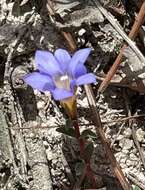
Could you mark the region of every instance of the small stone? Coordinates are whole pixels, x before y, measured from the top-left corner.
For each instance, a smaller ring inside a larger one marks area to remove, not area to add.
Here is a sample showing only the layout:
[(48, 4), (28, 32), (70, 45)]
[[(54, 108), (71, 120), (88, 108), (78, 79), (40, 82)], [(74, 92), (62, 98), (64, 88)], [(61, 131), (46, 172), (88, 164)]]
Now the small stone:
[(144, 182), (145, 180), (145, 175), (143, 173), (139, 173), (138, 178), (140, 181)]
[(132, 148), (133, 146), (133, 140), (127, 139), (128, 138), (124, 138), (120, 140), (119, 144), (121, 148), (128, 150)]
[(126, 160), (126, 164), (127, 166), (131, 166), (134, 165), (132, 161), (130, 160)]
[(53, 168), (51, 168), (51, 172), (52, 176), (55, 176), (55, 169)]
[(57, 165), (58, 161), (57, 159), (56, 161), (56, 156), (55, 154), (55, 159), (52, 160), (52, 164)]
[(49, 145), (47, 141), (43, 141), (43, 146), (44, 144), (45, 148), (49, 146), (47, 145)]
[(68, 179), (64, 178), (61, 180), (65, 183), (68, 181), (66, 180)]
[(135, 154), (131, 153), (130, 155), (130, 159), (134, 161), (137, 161), (138, 159)]
[(79, 29), (78, 35), (81, 36), (87, 31), (83, 28), (80, 30)]
[(132, 173), (133, 173), (137, 174), (138, 172), (138, 171), (135, 167), (132, 169)]
[(115, 156), (118, 162), (120, 160), (122, 156), (121, 152), (117, 152), (115, 155)]
[(127, 167), (126, 164), (122, 163), (120, 163), (121, 168), (124, 169)]
[(135, 154), (137, 153), (137, 149), (133, 149), (131, 152)]
[(124, 137), (129, 138), (130, 138), (132, 134), (132, 130), (130, 128), (126, 128), (128, 129), (125, 129), (123, 133)]
[(121, 140), (124, 138), (124, 135), (119, 135), (116, 140), (120, 141)]
[(37, 109), (39, 109), (39, 110), (44, 108), (45, 106), (45, 102), (44, 101), (40, 101), (38, 102), (37, 103)]
[(126, 163), (126, 159), (128, 158), (124, 157), (120, 159), (120, 163), (126, 164), (124, 163)]
[(126, 155), (128, 154), (128, 149), (124, 149), (123, 147), (122, 152), (123, 153)]
[(50, 161), (54, 159), (53, 153), (49, 150), (46, 150), (46, 153), (48, 161)]
[(34, 138), (35, 136), (35, 134), (34, 133), (30, 133), (29, 136), (30, 138)]
[(143, 142), (145, 137), (145, 131), (144, 131), (140, 128), (138, 129), (137, 129), (136, 133), (137, 139), (139, 142)]

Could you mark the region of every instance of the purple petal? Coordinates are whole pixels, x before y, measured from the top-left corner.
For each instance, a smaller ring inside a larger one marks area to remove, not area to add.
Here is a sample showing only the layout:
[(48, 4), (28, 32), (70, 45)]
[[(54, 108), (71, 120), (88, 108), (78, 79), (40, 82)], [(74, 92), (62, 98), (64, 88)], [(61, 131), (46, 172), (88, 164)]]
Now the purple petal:
[(76, 66), (75, 71), (74, 69), (73, 77), (76, 78), (77, 78), (87, 73), (87, 70), (85, 66), (84, 67), (84, 63), (79, 62)]
[(62, 100), (70, 97), (73, 96), (73, 92), (72, 91), (68, 91), (63, 89), (59, 89), (57, 88), (51, 92), (55, 100)]
[(77, 70), (77, 65), (81, 63), (83, 65), (88, 57), (90, 53), (91, 49), (90, 48), (86, 48), (84, 49), (78, 50), (73, 56), (69, 65), (68, 70), (69, 74), (71, 74), (74, 78), (75, 76), (75, 74)]
[(35, 61), (38, 69), (41, 73), (45, 73), (50, 75), (51, 76), (61, 73), (62, 73), (61, 68), (60, 70), (59, 64), (53, 55), (53, 54), (47, 51), (43, 51), (37, 50), (35, 56)]
[(74, 87), (75, 89), (76, 83), (76, 79), (72, 79), (70, 82), (70, 87), (72, 90), (73, 92)]
[(79, 77), (76, 81), (77, 86), (86, 84), (95, 83), (96, 82), (96, 78), (94, 74), (90, 73), (86, 74), (82, 76)]
[(33, 88), (43, 92), (46, 91), (50, 91), (54, 89), (55, 87), (51, 78), (51, 77), (48, 76), (44, 74), (42, 74), (38, 72), (34, 72), (30, 74), (29, 74), (24, 77), (24, 81), (28, 84)]
[(65, 72), (66, 72), (66, 70), (71, 59), (71, 57), (67, 51), (63, 49), (59, 49), (57, 50), (56, 50), (54, 54), (55, 56), (55, 57), (59, 63), (59, 65), (62, 71)]

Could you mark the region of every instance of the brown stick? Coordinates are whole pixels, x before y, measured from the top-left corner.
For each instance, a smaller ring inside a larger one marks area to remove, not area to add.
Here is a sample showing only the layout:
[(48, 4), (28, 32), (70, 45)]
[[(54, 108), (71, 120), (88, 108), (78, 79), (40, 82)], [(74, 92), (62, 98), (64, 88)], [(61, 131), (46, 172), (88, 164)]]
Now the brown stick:
[[(107, 74), (104, 80), (101, 84), (98, 90), (98, 92), (101, 92), (102, 93), (108, 86), (111, 80), (116, 72), (118, 67), (121, 62), (123, 55), (123, 53), (124, 49), (128, 46), (125, 44), (121, 49), (119, 54), (116, 59), (114, 63)], [(138, 15), (129, 34), (129, 38), (133, 40), (134, 40), (138, 33), (140, 28), (143, 23), (145, 19), (145, 3), (144, 1), (141, 7)]]
[(85, 89), (87, 96), (89, 104), (93, 114), (93, 119), (95, 126), (95, 127), (97, 134), (99, 134), (101, 140), (104, 146), (109, 159), (111, 162), (114, 172), (116, 176), (120, 182), (124, 190), (129, 190), (130, 188), (130, 187), (124, 176), (124, 175), (119, 165), (116, 160), (116, 159), (111, 150), (110, 145), (110, 144), (105, 136), (105, 133), (104, 133), (100, 117), (96, 107), (94, 95), (90, 86), (89, 85), (85, 85)]

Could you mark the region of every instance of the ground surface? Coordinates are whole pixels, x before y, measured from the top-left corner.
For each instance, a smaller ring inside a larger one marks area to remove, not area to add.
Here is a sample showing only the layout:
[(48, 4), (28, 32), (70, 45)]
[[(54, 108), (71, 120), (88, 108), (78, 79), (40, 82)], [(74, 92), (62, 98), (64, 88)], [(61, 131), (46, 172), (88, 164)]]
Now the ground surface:
[[(74, 177), (74, 167), (75, 163), (78, 158), (78, 146), (74, 139), (65, 136), (55, 131), (57, 127), (65, 125), (64, 112), (57, 101), (55, 103), (50, 94), (46, 95), (32, 89), (23, 82), (22, 77), (27, 73), (31, 72), (35, 69), (34, 60), (34, 54), (37, 49), (49, 50), (53, 51), (59, 47), (68, 49), (68, 45), (61, 34), (61, 30), (71, 32), (76, 41), (78, 48), (88, 47), (92, 47), (92, 53), (86, 65), (89, 71), (94, 72), (98, 77), (107, 72), (115, 59), (123, 41), (121, 37), (101, 13), (90, 3), (79, 1), (68, 1), (66, 0), (54, 2), (54, 7), (64, 20), (65, 24), (59, 22), (53, 23), (46, 8), (46, 2), (37, 1), (25, 2), (24, 6), (21, 6), (22, 10), (18, 9), (17, 4), (12, 1), (1, 0), (0, 3), (0, 190), (29, 190), (71, 189), (76, 181)], [(107, 138), (110, 140), (113, 152), (124, 173), (132, 187), (137, 184), (133, 179), (145, 186), (145, 173), (143, 163), (141, 159), (140, 151), (145, 159), (145, 126), (144, 117), (138, 117), (133, 120), (133, 124), (127, 120), (117, 121), (130, 115), (140, 115), (145, 113), (145, 100), (144, 93), (141, 94), (128, 88), (128, 84), (124, 85), (117, 83), (110, 85), (105, 92), (98, 97), (97, 92), (100, 83), (99, 79), (97, 84), (93, 86), (93, 90), (96, 96), (96, 105), (99, 111)], [(114, 176), (109, 160), (98, 136), (94, 141), (95, 150), (91, 160), (91, 166), (99, 181), (98, 189), (104, 189), (117, 190), (121, 188)], [(106, 8), (116, 17), (126, 32), (128, 32), (133, 21), (133, 17), (134, 11), (138, 11), (137, 6), (133, 3), (126, 11), (121, 1), (101, 1)], [(94, 128), (91, 118), (92, 117), (84, 90), (80, 87), (78, 90), (78, 112), (81, 129), (90, 129), (94, 132)], [(144, 49), (143, 43), (139, 37), (137, 41), (143, 52)], [(25, 14), (20, 15), (20, 12), (24, 10)], [(121, 11), (121, 13), (116, 12), (116, 8)]]

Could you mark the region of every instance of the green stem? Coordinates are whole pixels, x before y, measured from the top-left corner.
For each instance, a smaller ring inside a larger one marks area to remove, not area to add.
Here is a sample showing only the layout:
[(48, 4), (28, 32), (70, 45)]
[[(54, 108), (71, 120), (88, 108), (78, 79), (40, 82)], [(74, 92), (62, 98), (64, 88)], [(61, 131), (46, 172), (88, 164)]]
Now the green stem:
[(82, 135), (80, 135), (80, 131), (79, 127), (78, 122), (77, 120), (73, 120), (73, 125), (75, 129), (76, 135), (76, 137), (79, 143), (80, 149), (80, 155), (82, 156), (83, 153), (85, 148), (85, 143), (83, 139), (79, 137)]
[(78, 141), (80, 149), (80, 155), (85, 162), (86, 164), (86, 168), (87, 166), (86, 171), (86, 175), (88, 179), (92, 184), (92, 188), (96, 188), (96, 181), (93, 173), (90, 166), (90, 161), (87, 160), (83, 158), (83, 154), (85, 147), (85, 141), (81, 138), (79, 137), (81, 136), (80, 133), (80, 129), (78, 123), (78, 121), (77, 120), (73, 120), (73, 125), (75, 129), (76, 133), (76, 137)]

